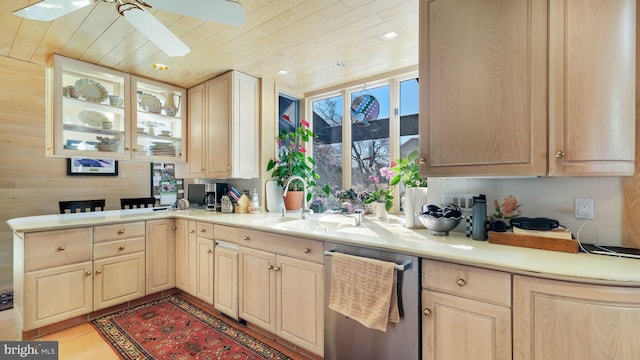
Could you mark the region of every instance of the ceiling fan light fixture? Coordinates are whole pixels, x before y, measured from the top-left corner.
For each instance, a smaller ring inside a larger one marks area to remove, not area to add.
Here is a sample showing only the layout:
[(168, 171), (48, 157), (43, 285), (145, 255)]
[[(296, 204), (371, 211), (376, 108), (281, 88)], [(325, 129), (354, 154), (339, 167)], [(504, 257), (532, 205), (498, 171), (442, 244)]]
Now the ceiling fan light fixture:
[(64, 0), (45, 0), (36, 4), (30, 5), (24, 8), (14, 11), (13, 14), (29, 19), (43, 21), (50, 21), (84, 7), (95, 3), (95, 0), (76, 0), (72, 1)]

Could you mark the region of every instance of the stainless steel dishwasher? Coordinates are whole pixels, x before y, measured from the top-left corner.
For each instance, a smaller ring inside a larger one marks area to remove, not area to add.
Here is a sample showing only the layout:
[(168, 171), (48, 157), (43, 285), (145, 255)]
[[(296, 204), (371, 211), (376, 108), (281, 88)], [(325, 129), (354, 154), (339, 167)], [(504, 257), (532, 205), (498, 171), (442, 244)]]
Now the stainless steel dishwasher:
[[(421, 330), (420, 326), (419, 279), (419, 262), (417, 257), (358, 247), (326, 242), (325, 247), (325, 351), (324, 355), (326, 360), (361, 360), (390, 359), (415, 360), (420, 359), (420, 344)], [(398, 281), (398, 303), (400, 311), (400, 322), (396, 324), (390, 323), (386, 332), (370, 329), (328, 307), (331, 287), (332, 261), (332, 252), (336, 252), (394, 262), (399, 265), (396, 269), (405, 268), (397, 271)]]

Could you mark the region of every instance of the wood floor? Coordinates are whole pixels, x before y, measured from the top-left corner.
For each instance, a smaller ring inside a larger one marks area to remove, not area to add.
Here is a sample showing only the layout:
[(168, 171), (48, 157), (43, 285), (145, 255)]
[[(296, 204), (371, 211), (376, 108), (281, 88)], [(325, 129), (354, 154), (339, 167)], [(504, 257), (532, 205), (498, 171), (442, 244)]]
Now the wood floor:
[[(113, 349), (89, 323), (84, 323), (70, 328), (46, 335), (39, 339), (59, 342), (59, 359), (70, 360), (100, 359), (102, 360), (121, 359)], [(274, 348), (293, 359), (300, 360), (318, 359), (318, 357), (308, 354), (304, 355), (289, 348), (284, 346), (268, 336), (229, 319), (225, 318), (219, 314), (215, 314), (215, 310), (205, 308), (194, 299), (188, 296), (182, 296), (186, 299), (211, 313), (232, 326), (248, 334)], [(13, 309), (0, 311), (0, 340), (21, 340), (16, 330), (13, 317)]]

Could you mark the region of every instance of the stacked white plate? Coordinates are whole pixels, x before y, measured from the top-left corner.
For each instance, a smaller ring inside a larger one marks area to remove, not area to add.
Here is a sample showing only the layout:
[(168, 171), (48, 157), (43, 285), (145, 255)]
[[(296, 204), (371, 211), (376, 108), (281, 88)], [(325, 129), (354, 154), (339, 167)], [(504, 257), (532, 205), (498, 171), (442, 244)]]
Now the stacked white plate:
[(152, 155), (167, 156), (175, 156), (176, 154), (176, 150), (173, 144), (162, 142), (154, 142), (152, 143), (154, 144), (149, 147), (149, 151)]

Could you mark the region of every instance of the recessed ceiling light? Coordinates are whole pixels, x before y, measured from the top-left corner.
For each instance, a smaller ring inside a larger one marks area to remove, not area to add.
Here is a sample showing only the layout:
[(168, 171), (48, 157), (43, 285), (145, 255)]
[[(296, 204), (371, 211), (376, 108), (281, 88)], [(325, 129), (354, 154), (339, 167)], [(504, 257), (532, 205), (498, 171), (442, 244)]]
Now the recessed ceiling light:
[(346, 61), (337, 61), (335, 64), (336, 67), (344, 67), (348, 66), (348, 62)]
[(384, 40), (393, 40), (399, 37), (399, 34), (395, 32), (390, 32), (383, 34), (381, 38)]
[(169, 66), (164, 64), (154, 63), (155, 64), (151, 64), (151, 66), (154, 70), (163, 71), (169, 70), (170, 68)]
[(284, 75), (288, 74), (288, 71), (283, 69), (279, 70), (277, 72), (278, 75)]

